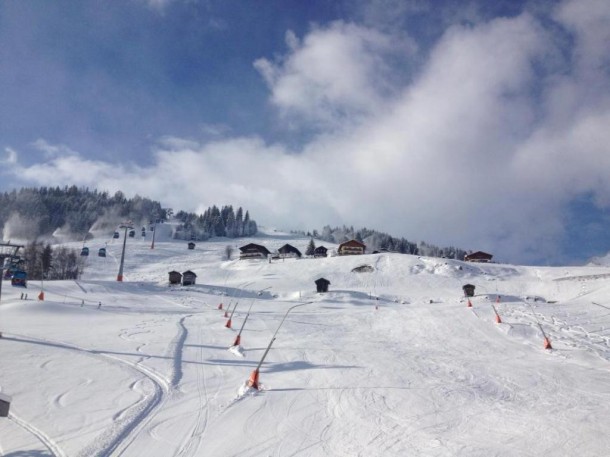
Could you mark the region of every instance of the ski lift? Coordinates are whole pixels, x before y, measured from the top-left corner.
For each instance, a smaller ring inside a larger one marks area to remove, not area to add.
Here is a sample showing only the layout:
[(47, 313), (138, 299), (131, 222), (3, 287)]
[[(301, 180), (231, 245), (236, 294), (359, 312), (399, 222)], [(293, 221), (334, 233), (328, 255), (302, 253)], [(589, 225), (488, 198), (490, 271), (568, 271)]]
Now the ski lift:
[(120, 235), (118, 231), (115, 231), (113, 235), (114, 240), (115, 239), (117, 239), (121, 236)]
[(4, 279), (10, 279), (15, 271), (20, 270), (21, 270), (21, 266), (24, 262), (24, 260), (19, 256), (14, 256), (9, 258), (9, 261), (4, 272)]
[(17, 287), (22, 287), (26, 288), (27, 286), (27, 274), (25, 271), (21, 270), (17, 270), (13, 272), (11, 280), (11, 285)]
[(81, 250), (81, 251), (80, 255), (83, 256), (88, 256), (89, 254), (89, 248), (87, 247), (83, 247)]
[(98, 251), (98, 256), (101, 257), (106, 257), (106, 249), (102, 247)]
[(133, 238), (134, 236), (135, 238), (135, 232), (136, 234), (135, 229), (134, 231), (133, 229), (129, 231), (129, 237)]

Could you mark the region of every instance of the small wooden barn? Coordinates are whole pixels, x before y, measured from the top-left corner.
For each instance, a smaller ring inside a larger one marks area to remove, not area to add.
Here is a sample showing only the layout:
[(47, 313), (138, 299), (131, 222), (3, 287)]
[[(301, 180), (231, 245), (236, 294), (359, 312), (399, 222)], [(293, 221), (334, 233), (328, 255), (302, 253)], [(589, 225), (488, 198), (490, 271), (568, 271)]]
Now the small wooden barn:
[(179, 272), (175, 271), (171, 271), (170, 273), (169, 271), (169, 283), (172, 284), (181, 284), (182, 280), (182, 274)]
[(182, 273), (182, 285), (185, 286), (191, 285), (195, 285), (197, 275), (193, 272), (189, 270), (188, 270)]
[(0, 417), (8, 417), (9, 413), (10, 405), (11, 401), (11, 397), (1, 392), (0, 393)]
[(328, 249), (326, 247), (322, 246), (319, 246), (314, 249), (314, 258), (321, 257), (327, 257), (327, 253)]
[(464, 296), (469, 297), (473, 297), (475, 293), (475, 286), (471, 284), (466, 284), (462, 287), (464, 294)]
[(366, 246), (362, 243), (353, 239), (340, 244), (337, 251), (339, 255), (360, 255), (365, 253)]
[(240, 252), (240, 260), (247, 259), (266, 259), (269, 254), (271, 254), (269, 250), (264, 246), (252, 243), (246, 245), (239, 248)]
[(324, 278), (320, 278), (316, 280), (315, 281), (317, 292), (322, 293), (328, 292), (329, 284), (330, 286), (330, 281)]
[(190, 250), (194, 250), (196, 245), (194, 242), (189, 242), (188, 245), (188, 249)]
[(464, 261), (473, 262), (479, 262), (486, 263), (491, 262), (493, 255), (481, 251), (477, 251), (472, 253), (464, 255)]
[(285, 244), (285, 245), (281, 247), (278, 249), (279, 257), (282, 258), (301, 258), (302, 256), (301, 252), (296, 248), (293, 246), (289, 244)]

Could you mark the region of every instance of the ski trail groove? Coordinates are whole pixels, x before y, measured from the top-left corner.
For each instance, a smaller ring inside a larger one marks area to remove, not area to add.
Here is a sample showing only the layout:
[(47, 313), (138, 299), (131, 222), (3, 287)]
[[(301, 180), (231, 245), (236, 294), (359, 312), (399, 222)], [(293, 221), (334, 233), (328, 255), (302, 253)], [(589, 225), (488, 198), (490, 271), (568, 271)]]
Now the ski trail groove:
[[(184, 442), (176, 455), (178, 457), (191, 457), (197, 452), (207, 428), (209, 421), (209, 397), (203, 360), (203, 349), (201, 346), (198, 351), (198, 359), (200, 363), (196, 368), (197, 381), (198, 403), (197, 414), (194, 427), (185, 442)], [(201, 326), (199, 328), (199, 341), (203, 341), (202, 336), (203, 330)]]
[(24, 429), (35, 436), (55, 457), (66, 457), (66, 455), (56, 443), (49, 437), (43, 432), (26, 421), (20, 418), (12, 413), (10, 413), (8, 418), (17, 425)]
[[(119, 365), (125, 365), (141, 374), (153, 384), (154, 393), (137, 402), (129, 408), (136, 411), (131, 414), (126, 414), (122, 424), (109, 430), (96, 439), (93, 444), (86, 447), (78, 453), (84, 457), (101, 456), (108, 456), (118, 449), (117, 457), (121, 455), (133, 440), (135, 432), (139, 431), (145, 424), (145, 419), (151, 416), (151, 412), (161, 406), (166, 397), (169, 390), (169, 382), (162, 376), (153, 370), (137, 363), (133, 363), (114, 356), (102, 353), (96, 350), (89, 349), (63, 342), (26, 335), (20, 335), (14, 334), (14, 336), (53, 345), (58, 348), (80, 352), (94, 357), (98, 357)], [(32, 427), (28, 428), (25, 422), (21, 420), (20, 424), (34, 434), (59, 457), (65, 457), (62, 451), (49, 439), (43, 433)]]

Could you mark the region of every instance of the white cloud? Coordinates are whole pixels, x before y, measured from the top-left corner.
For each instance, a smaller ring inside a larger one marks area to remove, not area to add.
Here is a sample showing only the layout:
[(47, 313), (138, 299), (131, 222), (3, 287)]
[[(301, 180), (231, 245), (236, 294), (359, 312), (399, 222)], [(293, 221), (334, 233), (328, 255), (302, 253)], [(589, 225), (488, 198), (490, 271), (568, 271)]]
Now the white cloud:
[(286, 40), (290, 53), (286, 56), (274, 62), (264, 58), (258, 59), (253, 65), (261, 73), (271, 90), (271, 101), (284, 115), (295, 116), (319, 126), (336, 127), (338, 121), (343, 121), (351, 116), (375, 112), (380, 106), (388, 89), (388, 67), (383, 57), (392, 52), (396, 52), (395, 46), (390, 37), (370, 29), (342, 22), (336, 22), (325, 28), (314, 28), (301, 42), (292, 31), (287, 33)]
[(30, 145), (35, 149), (41, 151), (44, 155), (46, 159), (58, 157), (74, 156), (78, 156), (78, 153), (65, 145), (54, 145), (49, 143), (43, 139), (38, 139)]
[(288, 55), (273, 61), (262, 59), (255, 64), (270, 86), (272, 102), (284, 113), (314, 122), (327, 121), (336, 127), (316, 136), (297, 153), (280, 144), (268, 144), (257, 137), (210, 137), (204, 142), (167, 137), (158, 143), (152, 166), (113, 166), (105, 162), (88, 160), (40, 140), (36, 147), (51, 154), (45, 163), (19, 169), (19, 176), (25, 181), (48, 185), (71, 183), (157, 198), (166, 206), (200, 211), (212, 204), (233, 204), (247, 207), (258, 221), (287, 228), (319, 228), (326, 223), (373, 227), (410, 239), (492, 251), (499, 259), (525, 261), (545, 255), (552, 257), (565, 228), (564, 206), (577, 196), (591, 192), (599, 205), (609, 205), (607, 174), (610, 169), (610, 91), (591, 93), (591, 81), (596, 89), (608, 84), (609, 76), (596, 64), (607, 29), (595, 21), (610, 22), (598, 9), (577, 8), (578, 2), (565, 2), (556, 15), (574, 33), (574, 55), (570, 57), (571, 70), (554, 73), (539, 65), (557, 54), (555, 36), (530, 15), (500, 19), (476, 26), (452, 26), (437, 44), (417, 77), (399, 91), (385, 92), (384, 74), (391, 66), (385, 61), (392, 37), (354, 25), (340, 23), (315, 28), (301, 40), (292, 34), (287, 35)]
[(141, 0), (148, 4), (151, 8), (158, 10), (163, 10), (164, 8), (175, 0)]
[(18, 159), (18, 156), (17, 151), (9, 147), (5, 147), (4, 151), (6, 155), (0, 162), (1, 163), (12, 165), (17, 163)]

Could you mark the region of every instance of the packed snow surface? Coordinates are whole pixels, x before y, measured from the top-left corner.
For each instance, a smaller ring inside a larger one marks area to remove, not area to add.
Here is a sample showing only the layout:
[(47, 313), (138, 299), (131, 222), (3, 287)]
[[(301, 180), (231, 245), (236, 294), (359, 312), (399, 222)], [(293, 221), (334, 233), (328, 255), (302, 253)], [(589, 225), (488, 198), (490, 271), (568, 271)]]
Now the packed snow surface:
[[(265, 245), (271, 252), (288, 242), (304, 252), (309, 239), (272, 231), (250, 239), (201, 242), (191, 251), (184, 241), (170, 240), (171, 224), (159, 225), (153, 250), (150, 236), (127, 239), (123, 282), (116, 281), (123, 239), (95, 239), (87, 242), (91, 250), (82, 279), (77, 281), (31, 282), (25, 290), (4, 281), (0, 306), (0, 390), (11, 398), (9, 418), (0, 418), (0, 456), (145, 456), (149, 457), (234, 456), (609, 456), (610, 452), (610, 267), (602, 266), (540, 268), (498, 264), (479, 264), (390, 253), (277, 260), (238, 260), (237, 247), (252, 242)], [(196, 286), (168, 286), (169, 271), (197, 273)], [(316, 293), (314, 281), (322, 276), (330, 281), (329, 293)], [(475, 296), (466, 299), (461, 288), (466, 284), (475, 284)], [(259, 364), (258, 390), (246, 384)], [(353, 268), (369, 264), (373, 271), (356, 273)], [(108, 257), (97, 257), (97, 248), (107, 246)], [(234, 246), (233, 260), (226, 260), (226, 246)], [(553, 348), (544, 349), (545, 337)]]

